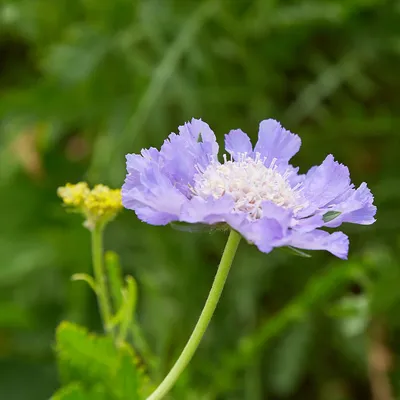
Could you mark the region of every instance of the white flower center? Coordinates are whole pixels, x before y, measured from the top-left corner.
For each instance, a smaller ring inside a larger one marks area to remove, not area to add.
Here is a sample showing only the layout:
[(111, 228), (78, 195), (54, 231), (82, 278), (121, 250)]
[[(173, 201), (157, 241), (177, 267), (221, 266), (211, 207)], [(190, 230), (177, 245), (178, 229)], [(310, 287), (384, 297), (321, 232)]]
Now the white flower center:
[(288, 182), (289, 172), (282, 174), (278, 172), (275, 164), (276, 160), (275, 158), (268, 167), (264, 165), (266, 160), (261, 159), (260, 154), (257, 153), (255, 158), (251, 158), (244, 154), (239, 154), (239, 161), (228, 160), (224, 154), (224, 163), (214, 162), (210, 163), (205, 170), (201, 170), (194, 176), (195, 184), (192, 190), (194, 194), (206, 199), (212, 195), (216, 200), (226, 194), (231, 195), (235, 203), (235, 211), (248, 213), (251, 219), (262, 218), (262, 202), (268, 200), (282, 207), (296, 211), (302, 208), (299, 189), (300, 185), (292, 188)]

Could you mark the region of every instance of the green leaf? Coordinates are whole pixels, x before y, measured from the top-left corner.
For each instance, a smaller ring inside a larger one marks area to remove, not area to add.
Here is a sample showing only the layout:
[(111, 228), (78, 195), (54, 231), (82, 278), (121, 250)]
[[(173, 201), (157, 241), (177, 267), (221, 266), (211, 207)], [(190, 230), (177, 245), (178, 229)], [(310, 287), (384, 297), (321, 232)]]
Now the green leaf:
[(52, 396), (51, 400), (107, 400), (106, 390), (100, 385), (95, 386), (95, 387), (88, 391), (81, 384), (77, 383), (73, 383), (69, 385), (62, 388), (58, 391)]
[(65, 384), (83, 378), (85, 382), (94, 383), (108, 380), (112, 371), (117, 367), (117, 360), (113, 341), (111, 337), (97, 337), (88, 333), (87, 330), (74, 324), (67, 322), (62, 322), (57, 329), (56, 338), (56, 349), (62, 378)]
[(126, 278), (126, 287), (123, 291), (124, 301), (122, 307), (122, 313), (123, 317), (120, 326), (120, 330), (118, 338), (118, 342), (119, 344), (124, 342), (126, 338), (131, 324), (134, 316), (137, 300), (137, 284), (135, 280), (131, 275)]
[(179, 222), (175, 221), (177, 222), (171, 222), (170, 224), (174, 229), (185, 232), (204, 232), (212, 230), (211, 226), (210, 225), (202, 224), (192, 224), (183, 222)]
[(291, 246), (287, 246), (283, 247), (280, 247), (282, 250), (290, 253), (293, 255), (294, 255), (306, 258), (311, 258), (311, 255), (302, 251), (301, 250)]
[(135, 361), (135, 356), (131, 347), (128, 344), (124, 343), (120, 346), (119, 353), (119, 367), (113, 377), (113, 383), (118, 390), (117, 397), (122, 399), (136, 399), (143, 398), (143, 394), (147, 395), (148, 393), (147, 387), (149, 382), (147, 377), (144, 374), (140, 367), (138, 367), (139, 361), (137, 358)]
[(127, 276), (126, 279), (126, 300), (129, 304), (130, 314), (134, 314), (136, 309), (137, 299), (138, 293), (137, 283), (135, 279), (131, 276)]
[(68, 322), (62, 322), (57, 330), (56, 339), (56, 349), (61, 377), (64, 384), (80, 381), (86, 387), (93, 387), (101, 381), (106, 389), (107, 399), (128, 399), (136, 400), (141, 398), (140, 393), (148, 383), (143, 372), (138, 366), (133, 349), (124, 343), (116, 347), (111, 336), (99, 336), (88, 333), (86, 329)]
[(94, 280), (93, 277), (87, 274), (83, 273), (76, 273), (71, 276), (71, 280), (76, 281), (83, 281), (87, 283), (92, 289), (95, 293), (97, 292), (96, 285)]
[(323, 215), (323, 220), (325, 223), (329, 222), (338, 217), (341, 213), (342, 212), (336, 211), (329, 211)]
[(111, 251), (105, 252), (105, 264), (110, 287), (110, 289), (113, 301), (114, 311), (118, 310), (121, 308), (123, 301), (123, 288), (122, 271), (118, 254)]

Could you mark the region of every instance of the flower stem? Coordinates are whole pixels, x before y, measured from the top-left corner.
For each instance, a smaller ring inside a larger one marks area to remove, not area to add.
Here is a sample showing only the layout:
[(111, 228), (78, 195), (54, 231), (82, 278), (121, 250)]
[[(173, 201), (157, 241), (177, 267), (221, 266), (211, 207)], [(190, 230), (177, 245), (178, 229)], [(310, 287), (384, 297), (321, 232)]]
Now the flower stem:
[(240, 234), (233, 230), (231, 230), (230, 234), (221, 259), (215, 278), (204, 307), (196, 325), (186, 345), (178, 359), (168, 374), (157, 388), (146, 400), (158, 400), (163, 398), (170, 390), (190, 361), (199, 345), (206, 330), (218, 303), (233, 260), (241, 238)]
[(99, 307), (104, 329), (107, 333), (109, 330), (109, 325), (111, 317), (111, 307), (109, 301), (105, 270), (104, 271), (103, 256), (103, 227), (99, 224), (91, 231), (92, 237), (92, 251), (93, 267), (96, 286), (96, 292), (98, 300)]

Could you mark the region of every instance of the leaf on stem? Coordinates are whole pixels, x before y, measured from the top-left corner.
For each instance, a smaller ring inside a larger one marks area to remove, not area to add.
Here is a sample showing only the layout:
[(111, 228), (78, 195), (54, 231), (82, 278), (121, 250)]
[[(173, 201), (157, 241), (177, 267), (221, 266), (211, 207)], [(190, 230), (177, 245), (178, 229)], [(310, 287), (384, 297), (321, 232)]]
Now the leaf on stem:
[(85, 273), (76, 273), (78, 274), (74, 274), (71, 276), (71, 280), (76, 281), (83, 281), (87, 283), (92, 289), (96, 294), (97, 292), (97, 290), (95, 282), (92, 276), (89, 275)]
[(122, 269), (120, 263), (119, 257), (117, 253), (108, 250), (105, 254), (105, 265), (107, 272), (108, 280), (111, 294), (113, 302), (113, 307), (114, 311), (118, 310), (121, 308), (123, 301), (123, 290), (124, 286), (122, 278)]

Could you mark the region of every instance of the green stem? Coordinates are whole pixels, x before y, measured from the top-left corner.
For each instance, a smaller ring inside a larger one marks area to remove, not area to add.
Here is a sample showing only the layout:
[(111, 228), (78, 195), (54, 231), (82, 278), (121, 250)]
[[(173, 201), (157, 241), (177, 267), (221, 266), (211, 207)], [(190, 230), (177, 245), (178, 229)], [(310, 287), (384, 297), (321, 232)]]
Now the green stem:
[(107, 285), (106, 278), (103, 261), (103, 226), (100, 225), (95, 227), (91, 232), (92, 236), (92, 253), (94, 276), (96, 284), (96, 291), (99, 307), (104, 329), (107, 333), (109, 330), (111, 315), (111, 307), (109, 301)]
[(157, 388), (146, 400), (157, 400), (161, 399), (168, 393), (188, 364), (196, 351), (206, 330), (218, 303), (233, 260), (241, 238), (240, 234), (231, 229), (231, 231), (226, 245), (211, 289), (204, 307), (197, 323), (186, 345), (178, 359), (168, 374)]
[(133, 320), (133, 317), (135, 312), (137, 296), (137, 285), (135, 280), (130, 275), (126, 279), (126, 287), (124, 290), (124, 297), (123, 316), (122, 320), (120, 324), (120, 329), (117, 341), (119, 345), (123, 343), (126, 339), (130, 326)]

